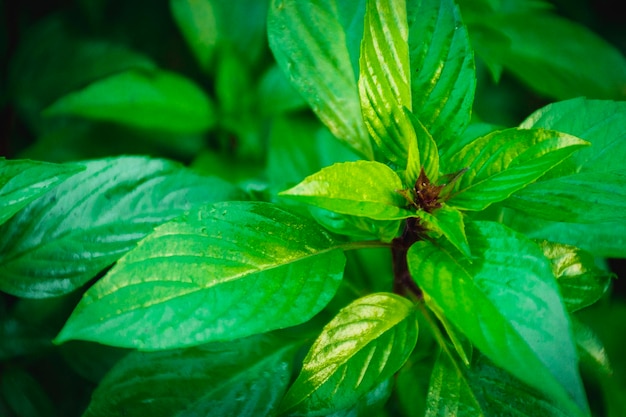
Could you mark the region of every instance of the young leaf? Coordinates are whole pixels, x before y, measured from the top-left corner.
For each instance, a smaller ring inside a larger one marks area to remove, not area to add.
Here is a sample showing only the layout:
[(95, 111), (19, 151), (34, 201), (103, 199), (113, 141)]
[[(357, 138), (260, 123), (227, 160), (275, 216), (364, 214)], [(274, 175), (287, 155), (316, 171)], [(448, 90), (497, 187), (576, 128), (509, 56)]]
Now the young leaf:
[(427, 241), (416, 242), (408, 251), (408, 264), (411, 274), (425, 294), (435, 303), (448, 319), (497, 365), (502, 367), (531, 386), (539, 389), (571, 413), (579, 414), (587, 413), (587, 403), (577, 367), (577, 358), (567, 314), (559, 293), (549, 262), (538, 247), (523, 236), (497, 223), (487, 222), (474, 222), (466, 225), (466, 232), (473, 256), (471, 261), (453, 256), (449, 249)]
[(114, 346), (139, 348), (145, 350), (163, 349), (195, 345), (211, 341), (230, 340), (306, 322), (330, 301), (341, 281), (345, 260), (339, 241), (331, 236), (310, 219), (305, 219), (271, 204), (258, 202), (229, 202), (214, 204), (186, 214), (159, 227), (118, 262), (108, 274), (89, 289), (56, 339), (58, 343), (73, 339), (89, 340)]
[[(585, 27), (549, 13), (516, 11), (510, 13), (502, 12), (486, 14), (482, 12), (471, 13), (471, 8), (464, 9), (464, 14), (477, 53), (502, 66), (541, 94), (561, 100), (582, 96), (603, 99), (623, 99), (626, 95), (626, 59), (617, 49)], [(575, 41), (565, 43), (567, 39)]]
[(444, 148), (463, 132), (469, 122), (470, 118), (476, 82), (473, 53), (466, 30), (457, 7), (452, 0), (412, 0), (407, 3), (407, 12), (409, 24), (409, 46), (411, 74), (412, 110), (427, 129), (440, 147)]
[(48, 116), (75, 116), (95, 120), (107, 121), (139, 128), (159, 130), (178, 133), (197, 133), (206, 131), (213, 126), (215, 119), (213, 104), (207, 95), (192, 81), (180, 75), (164, 71), (144, 71), (132, 70), (119, 73), (94, 82), (82, 89), (60, 98), (43, 112)]
[(449, 162), (451, 171), (469, 168), (454, 185), (451, 198), (448, 203), (452, 206), (468, 210), (483, 210), (492, 203), (504, 200), (514, 192), (533, 182), (573, 153), (589, 143), (581, 139), (564, 133), (541, 129), (508, 129), (489, 134), (473, 141), (452, 156)]
[(416, 311), (409, 301), (397, 295), (386, 293), (374, 293), (356, 300), (339, 312), (331, 322), (326, 325), (304, 359), (303, 368), (281, 403), (281, 411), (297, 415), (322, 416), (355, 404), (370, 390), (393, 375), (404, 363), (415, 346), (418, 334)]
[(409, 142), (407, 167), (405, 174), (405, 183), (408, 185), (414, 185), (419, 177), (422, 167), (426, 175), (431, 182), (436, 183), (439, 177), (439, 155), (437, 146), (433, 138), (421, 122), (405, 108), (405, 113), (412, 124), (417, 140)]
[(29, 204), (0, 227), (0, 289), (16, 296), (31, 298), (53, 297), (71, 292), (82, 285), (133, 247), (142, 238), (152, 231), (155, 226), (172, 218), (193, 207), (210, 202), (244, 198), (243, 192), (217, 178), (200, 176), (173, 162), (141, 157), (119, 157), (72, 164), (82, 167), (84, 171), (74, 174), (54, 189)]
[(412, 215), (411, 211), (403, 208), (408, 203), (397, 191), (403, 188), (402, 181), (394, 171), (386, 165), (373, 161), (358, 161), (354, 162), (337, 163), (305, 178), (301, 183), (290, 189), (279, 193), (279, 195), (339, 213), (367, 217), (378, 220), (390, 220), (406, 218)]
[(573, 246), (551, 242), (543, 240), (538, 243), (545, 255), (551, 262), (554, 275), (557, 279), (562, 297), (568, 311), (573, 312), (588, 306), (599, 300), (608, 290), (613, 274), (597, 267), (592, 255)]
[(84, 169), (79, 165), (62, 165), (25, 160), (6, 160), (0, 157), (0, 226), (17, 212), (31, 202), (47, 192), (57, 186), (73, 174)]
[(325, 0), (313, 2), (304, 2), (296, 0), (272, 0), (267, 22), (269, 43), (277, 63), (301, 95), (309, 104), (316, 114), (335, 136), (350, 146), (366, 159), (373, 159), (373, 152), (369, 137), (362, 118), (357, 86), (359, 48), (363, 32), (363, 19), (365, 11), (365, 0), (344, 2), (346, 1)]
[(461, 252), (465, 257), (470, 257), (471, 253), (465, 232), (463, 217), (462, 213), (455, 208), (444, 205), (433, 213), (429, 213), (422, 211), (418, 212), (418, 217), (423, 221), (428, 229), (441, 234)]
[(358, 83), (362, 114), (368, 131), (382, 153), (387, 159), (401, 167), (405, 167), (407, 163), (409, 144), (415, 141), (415, 133), (404, 111), (405, 107), (411, 109), (410, 73), (408, 47), (408, 31), (405, 1), (392, 2), (373, 0), (367, 0), (366, 5), (364, 31), (360, 53), (360, 75)]
[(205, 70), (209, 69), (218, 38), (218, 33), (214, 3), (208, 0), (204, 1), (182, 0), (170, 0), (170, 7), (175, 21), (179, 27), (200, 66)]
[(194, 416), (247, 416), (252, 417), (273, 415), (289, 381), (295, 345), (271, 336), (263, 335), (229, 342), (207, 344), (193, 348), (170, 350), (159, 352), (134, 352), (119, 362), (106, 376), (95, 391), (84, 417), (106, 417), (118, 415), (122, 409), (126, 417), (139, 417), (154, 415), (189, 417)]

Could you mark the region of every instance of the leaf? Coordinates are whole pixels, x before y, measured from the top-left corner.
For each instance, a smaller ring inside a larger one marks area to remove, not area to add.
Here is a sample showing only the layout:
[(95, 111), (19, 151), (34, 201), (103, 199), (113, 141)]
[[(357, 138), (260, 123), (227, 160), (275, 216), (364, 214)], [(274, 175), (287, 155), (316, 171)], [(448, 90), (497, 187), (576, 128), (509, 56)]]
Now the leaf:
[(338, 240), (331, 236), (310, 219), (305, 219), (269, 203), (253, 202), (226, 202), (207, 206), (179, 217), (159, 227), (118, 262), (108, 274), (89, 289), (56, 339), (57, 344), (72, 339), (88, 340), (115, 346), (151, 350), (190, 346), (212, 341), (230, 340), (306, 322), (330, 301), (341, 281), (345, 260)]
[(473, 54), (467, 32), (458, 9), (452, 0), (415, 0), (408, 2), (407, 11), (409, 26), (409, 45), (411, 76), (412, 110), (430, 133), (441, 149), (446, 148), (464, 131), (470, 120), (476, 82)]
[(316, 221), (328, 230), (334, 233), (349, 236), (354, 239), (370, 240), (375, 239), (389, 243), (397, 236), (401, 228), (402, 220), (375, 220), (365, 217), (341, 214), (314, 206), (310, 206), (309, 211)]
[(406, 218), (413, 214), (405, 208), (406, 202), (397, 191), (403, 188), (402, 182), (395, 172), (387, 166), (375, 161), (357, 161), (355, 162), (337, 163), (305, 178), (301, 183), (290, 189), (279, 193), (279, 195), (339, 213), (367, 217), (378, 220), (390, 220)]
[(468, 169), (455, 184), (448, 205), (468, 210), (483, 210), (492, 203), (504, 200), (514, 192), (533, 182), (573, 153), (589, 143), (576, 137), (559, 132), (540, 129), (527, 130), (523, 129), (509, 129), (488, 134), (473, 141), (451, 157), (449, 164), (452, 172), (466, 168)]
[(7, 160), (0, 157), (0, 225), (32, 201), (54, 188), (76, 172), (81, 171), (82, 167), (75, 165), (62, 165), (26, 160)]
[(581, 365), (591, 367), (597, 373), (605, 377), (610, 377), (614, 374), (604, 345), (592, 328), (577, 319), (576, 316), (572, 316), (573, 331), (580, 358)]
[[(376, 411), (380, 411), (393, 392), (394, 384), (392, 378), (383, 381), (367, 393), (365, 395), (361, 400), (351, 407), (330, 414), (325, 417), (364, 417), (377, 416)], [(385, 416), (387, 414), (380, 414), (381, 416)]]
[(215, 201), (244, 198), (242, 192), (231, 185), (217, 178), (198, 176), (175, 162), (141, 157), (118, 157), (73, 164), (84, 167), (84, 171), (75, 174), (37, 200), (33, 201), (0, 227), (0, 290), (20, 297), (35, 298), (54, 297), (71, 292), (81, 286), (132, 248), (157, 225), (170, 219), (193, 207)]
[(408, 264), (411, 274), (419, 286), (453, 324), (467, 336), (477, 348), (494, 362), (531, 386), (540, 390), (566, 410), (577, 415), (587, 413), (587, 403), (577, 367), (577, 358), (568, 318), (548, 261), (538, 247), (523, 236), (498, 223), (486, 222), (475, 222), (466, 224), (466, 234), (473, 254), (472, 262), (452, 255), (449, 249), (427, 241), (416, 242), (408, 251)]
[(403, 168), (407, 166), (409, 143), (415, 142), (415, 133), (404, 111), (405, 107), (411, 109), (410, 69), (409, 64), (407, 19), (405, 2), (389, 2), (374, 0), (367, 0), (366, 7), (364, 29), (359, 61), (360, 75), (358, 83), (361, 108), (365, 125), (374, 141), (384, 156), (390, 161)]
[(416, 140), (409, 143), (407, 168), (405, 174), (405, 183), (408, 185), (414, 185), (418, 179), (422, 168), (423, 168), (427, 178), (432, 182), (436, 183), (439, 177), (439, 155), (437, 146), (434, 140), (428, 131), (418, 119), (405, 108), (405, 112), (412, 124), (415, 132)]
[(480, 12), (464, 14), (478, 55), (485, 56), (502, 66), (542, 95), (561, 100), (582, 96), (601, 99), (624, 99), (626, 95), (626, 59), (616, 48), (588, 29), (580, 25), (549, 13), (534, 11), (529, 12), (519, 11), (508, 13), (484, 13)]
[(139, 417), (155, 415), (187, 417), (204, 415), (227, 416), (263, 416), (274, 415), (274, 411), (287, 387), (291, 371), (294, 342), (288, 343), (275, 337), (263, 335), (229, 342), (208, 344), (192, 348), (153, 352), (133, 352), (117, 364), (107, 375), (95, 391), (84, 417), (103, 417), (118, 416)]
[(404, 363), (413, 349), (417, 340), (417, 324), (416, 311), (409, 301), (399, 296), (388, 293), (374, 293), (358, 299), (340, 311), (331, 322), (326, 325), (305, 358), (302, 370), (284, 398), (280, 408), (283, 413), (288, 412), (292, 415), (323, 416), (346, 407), (354, 405), (373, 388), (393, 375)]
[(113, 122), (137, 128), (160, 130), (179, 133), (199, 133), (210, 129), (215, 122), (213, 104), (207, 95), (192, 81), (180, 75), (164, 71), (144, 71), (132, 70), (119, 73), (94, 82), (82, 89), (60, 98), (43, 112), (48, 116), (74, 116), (94, 120)]
[(16, 416), (35, 417), (45, 417), (56, 416), (57, 414), (51, 399), (37, 380), (26, 371), (16, 367), (7, 367), (0, 375), (0, 399), (4, 397)]
[(366, 159), (373, 160), (373, 152), (369, 137), (362, 118), (357, 85), (359, 48), (363, 32), (363, 18), (365, 11), (365, 1), (338, 2), (333, 0), (326, 0), (315, 2), (303, 2), (296, 0), (273, 0), (268, 15), (268, 35), (270, 47), (279, 66), (296, 89), (316, 114), (335, 136), (348, 145)]
[(170, 0), (170, 8), (175, 21), (192, 51), (197, 61), (204, 70), (208, 70), (210, 66), (218, 39), (218, 29), (216, 19), (215, 3), (208, 0)]
[(562, 297), (568, 311), (573, 312), (588, 306), (599, 300), (608, 290), (614, 274), (598, 268), (592, 255), (573, 246), (551, 242), (544, 240), (537, 242), (545, 255), (551, 262), (554, 275), (557, 279)]
[(264, 114), (273, 115), (305, 108), (307, 104), (286, 77), (277, 65), (273, 65), (264, 73), (259, 82), (257, 95), (259, 102), (259, 110)]
[(471, 257), (471, 251), (465, 234), (465, 230), (462, 212), (454, 208), (444, 205), (433, 213), (429, 213), (422, 211), (418, 212), (418, 217), (425, 223), (427, 228), (446, 237), (447, 240), (455, 246), (465, 257)]

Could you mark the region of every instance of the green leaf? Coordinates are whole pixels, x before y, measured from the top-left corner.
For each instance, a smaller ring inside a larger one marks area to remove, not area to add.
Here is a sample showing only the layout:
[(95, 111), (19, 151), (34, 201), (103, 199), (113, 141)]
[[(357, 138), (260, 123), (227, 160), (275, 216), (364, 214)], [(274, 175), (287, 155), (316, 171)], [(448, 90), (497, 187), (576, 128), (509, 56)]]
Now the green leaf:
[[(365, 395), (361, 400), (351, 407), (327, 415), (326, 417), (366, 417), (379, 416), (379, 414), (374, 414), (382, 408), (391, 395), (394, 387), (394, 383), (392, 378), (383, 381), (367, 393)], [(385, 416), (387, 414), (381, 414), (381, 416)]]
[(316, 114), (335, 136), (351, 147), (366, 159), (373, 159), (373, 152), (370, 140), (362, 118), (357, 85), (359, 48), (363, 32), (363, 18), (365, 11), (365, 1), (338, 2), (331, 0), (312, 2), (304, 2), (296, 0), (272, 0), (268, 17), (268, 34), (270, 47), (279, 66), (300, 94)]
[(273, 65), (264, 73), (259, 82), (257, 95), (259, 102), (259, 110), (264, 114), (273, 115), (305, 108), (307, 104), (286, 77), (277, 65)]
[(366, 7), (364, 29), (359, 61), (360, 75), (358, 83), (362, 114), (368, 131), (382, 153), (388, 160), (403, 168), (407, 166), (409, 143), (415, 142), (415, 133), (404, 111), (405, 107), (411, 109), (411, 99), (406, 2), (390, 2), (374, 0), (367, 0)]
[(574, 335), (580, 358), (581, 365), (590, 367), (601, 376), (608, 377), (612, 376), (614, 372), (610, 363), (608, 355), (604, 345), (592, 328), (577, 319), (576, 316), (572, 316), (572, 322)]
[(538, 243), (544, 254), (551, 262), (554, 275), (557, 279), (562, 297), (568, 311), (573, 312), (588, 306), (599, 300), (608, 290), (614, 274), (598, 268), (592, 255), (573, 246), (551, 242), (544, 240)]
[(407, 167), (405, 174), (405, 183), (410, 186), (414, 186), (419, 177), (422, 167), (427, 177), (431, 182), (436, 183), (439, 177), (439, 155), (437, 146), (433, 138), (421, 122), (405, 108), (405, 112), (412, 124), (415, 132), (416, 139), (409, 142)]
[(204, 70), (208, 70), (212, 61), (213, 55), (218, 39), (218, 29), (216, 19), (215, 3), (208, 0), (170, 0), (170, 8), (175, 21), (192, 51), (197, 61)]
[(498, 223), (486, 222), (474, 222), (466, 225), (466, 233), (473, 254), (472, 261), (454, 256), (449, 249), (427, 241), (416, 242), (408, 251), (408, 265), (412, 276), (423, 291), (456, 327), (463, 332), (491, 360), (531, 386), (539, 389), (571, 413), (587, 413), (587, 403), (577, 367), (577, 358), (568, 318), (549, 263), (540, 248), (523, 236)]
[(145, 350), (163, 349), (195, 345), (211, 341), (230, 340), (306, 322), (330, 301), (341, 281), (345, 260), (339, 241), (320, 228), (313, 220), (306, 219), (268, 203), (254, 202), (226, 202), (207, 206), (179, 217), (159, 227), (116, 264), (107, 275), (89, 289), (56, 339), (58, 343), (73, 339), (89, 340), (114, 346), (139, 348)]
[(48, 116), (74, 116), (92, 120), (107, 121), (138, 128), (160, 130), (179, 133), (197, 133), (207, 131), (216, 121), (212, 102), (200, 88), (190, 80), (174, 73), (154, 70), (155, 71), (125, 71), (94, 82), (82, 89), (60, 98), (43, 112)]
[(326, 325), (306, 356), (302, 370), (284, 398), (280, 409), (293, 415), (323, 416), (343, 408), (354, 405), (369, 391), (393, 375), (404, 363), (415, 346), (418, 334), (416, 311), (409, 301), (397, 295), (386, 293), (375, 293), (358, 299), (340, 311), (331, 322)]
[(134, 352), (122, 360), (109, 372), (95, 391), (84, 417), (105, 417), (116, 416), (141, 417), (150, 415), (187, 417), (198, 416), (248, 416), (252, 417), (274, 415), (275, 410), (286, 389), (290, 376), (295, 344), (273, 337), (264, 335), (229, 342), (208, 344), (192, 348), (171, 350), (160, 352)]
[(279, 193), (279, 195), (339, 213), (367, 217), (378, 220), (390, 220), (406, 218), (412, 215), (410, 211), (404, 208), (406, 201), (397, 191), (403, 188), (401, 180), (395, 172), (386, 165), (373, 161), (358, 161), (354, 162), (337, 163), (305, 178), (301, 183), (290, 189)]
[(626, 157), (626, 130), (624, 123), (626, 119), (626, 103), (584, 99), (580, 98), (550, 105), (534, 113), (522, 124), (523, 128), (542, 127), (559, 130), (579, 137), (592, 143), (592, 146), (575, 154), (560, 166), (552, 170), (536, 183), (516, 193), (507, 201), (507, 205), (530, 215), (548, 220), (572, 223), (597, 223), (620, 220), (626, 210), (626, 171), (623, 167), (623, 162)]
[(24, 370), (14, 367), (6, 367), (0, 375), (0, 399), (4, 397), (10, 407), (18, 417), (48, 417), (57, 415), (52, 401), (39, 382), (34, 377)]
[(81, 286), (132, 248), (157, 225), (170, 219), (193, 207), (210, 202), (243, 198), (243, 192), (218, 178), (198, 176), (175, 162), (141, 157), (118, 157), (74, 164), (84, 167), (84, 171), (74, 174), (54, 189), (27, 205), (0, 228), (0, 289), (16, 296), (32, 298), (53, 297), (68, 293)]
[(415, 0), (408, 2), (407, 11), (409, 26), (409, 39), (412, 99), (412, 110), (424, 125), (441, 148), (449, 146), (465, 129), (470, 119), (476, 81), (473, 54), (466, 29), (462, 21), (458, 8), (452, 0)]
[(311, 214), (320, 224), (333, 233), (349, 236), (355, 239), (362, 239), (369, 240), (376, 239), (385, 242), (390, 242), (398, 235), (402, 222), (401, 220), (375, 220), (365, 217), (342, 214), (312, 206), (309, 210)]
[(26, 160), (6, 160), (0, 157), (0, 224), (4, 223), (17, 212), (31, 202), (60, 184), (73, 174), (84, 169), (79, 165), (62, 165)]
[(477, 53), (502, 66), (541, 94), (560, 100), (582, 96), (601, 99), (624, 99), (626, 95), (626, 59), (616, 48), (585, 27), (549, 13), (542, 13), (535, 10), (530, 12), (492, 13), (487, 14), (482, 12), (464, 14)]
[(497, 131), (477, 139), (467, 145), (449, 159), (450, 172), (469, 168), (454, 185), (449, 204), (462, 209), (473, 210), (483, 210), (491, 204), (506, 199), (514, 192), (533, 182), (573, 153), (588, 143), (578, 138), (564, 133), (541, 129), (509, 129), (501, 131)]
[(471, 257), (471, 251), (465, 234), (465, 230), (462, 212), (454, 208), (445, 205), (435, 211), (431, 214), (423, 211), (418, 212), (418, 217), (423, 221), (428, 229), (445, 236), (447, 240), (455, 246), (464, 256)]

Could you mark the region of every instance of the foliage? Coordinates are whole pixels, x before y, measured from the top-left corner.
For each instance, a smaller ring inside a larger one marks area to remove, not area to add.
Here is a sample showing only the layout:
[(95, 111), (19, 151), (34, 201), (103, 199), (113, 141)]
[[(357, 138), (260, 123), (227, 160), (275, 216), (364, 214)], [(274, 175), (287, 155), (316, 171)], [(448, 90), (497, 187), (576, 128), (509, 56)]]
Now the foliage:
[[(40, 18), (25, 14), (23, 39), (11, 46), (12, 35), (1, 39), (9, 61), (2, 100), (21, 128), (7, 130), (8, 145), (0, 162), (0, 414), (4, 416), (450, 416), (617, 416), (625, 414), (624, 309), (606, 258), (626, 258), (626, 60), (619, 50), (586, 27), (561, 16), (546, 1), (498, 0), (317, 1), (281, 0), (171, 0), (166, 8), (149, 2), (75, 1), (68, 9)], [(530, 104), (522, 114), (490, 107), (490, 98), (513, 86), (517, 93), (505, 97), (509, 107), (524, 96)]]

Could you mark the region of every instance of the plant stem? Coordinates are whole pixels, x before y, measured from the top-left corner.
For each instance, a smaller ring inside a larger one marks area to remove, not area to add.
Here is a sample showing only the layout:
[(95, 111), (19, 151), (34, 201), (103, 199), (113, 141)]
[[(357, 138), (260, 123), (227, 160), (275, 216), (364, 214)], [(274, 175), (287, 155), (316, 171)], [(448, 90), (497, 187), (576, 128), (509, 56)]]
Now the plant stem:
[(411, 245), (420, 239), (418, 234), (419, 226), (417, 218), (408, 218), (405, 223), (405, 226), (401, 236), (393, 240), (391, 246), (394, 281), (394, 292), (401, 295), (406, 295), (409, 293), (415, 295), (418, 300), (422, 300), (422, 293), (420, 289), (412, 278), (408, 269), (407, 258), (407, 252)]

